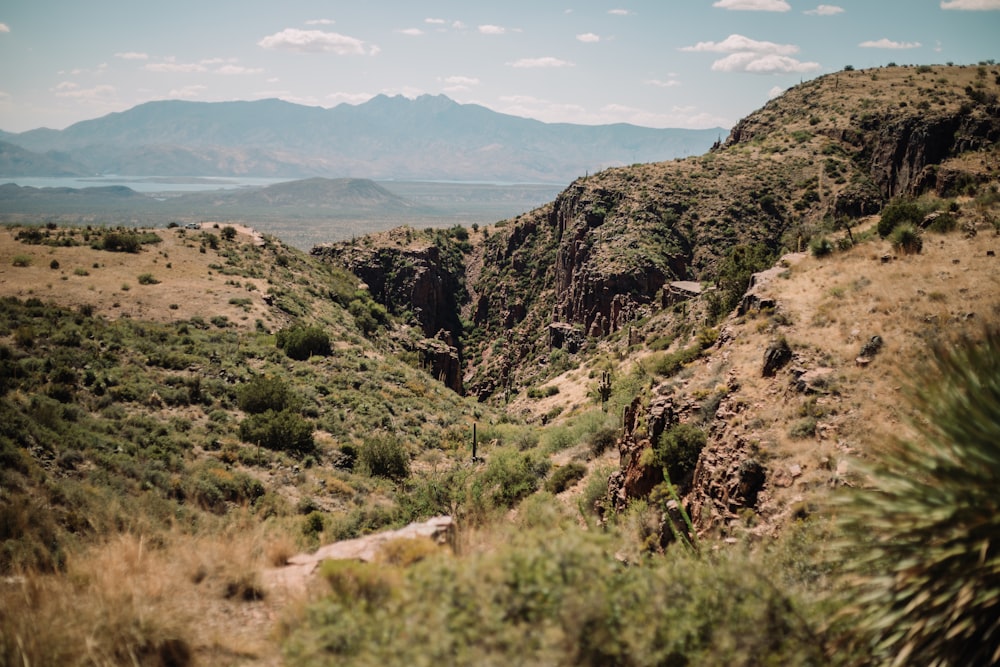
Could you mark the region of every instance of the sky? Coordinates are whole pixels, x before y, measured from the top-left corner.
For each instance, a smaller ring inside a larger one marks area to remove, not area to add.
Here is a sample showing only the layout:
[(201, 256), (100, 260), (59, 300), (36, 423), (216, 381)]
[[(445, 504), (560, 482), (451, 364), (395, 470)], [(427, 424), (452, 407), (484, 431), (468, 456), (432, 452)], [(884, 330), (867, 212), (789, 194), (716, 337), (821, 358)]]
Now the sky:
[(179, 99), (205, 102), (275, 98), (306, 105), (326, 107), (361, 103), (378, 94), (415, 96), (444, 94), (459, 102), (479, 104), (499, 112), (551, 122), (598, 124), (624, 122), (650, 127), (727, 128), (790, 86), (850, 66), (859, 69), (890, 64), (970, 64), (1000, 58), (1000, 0), (826, 0), (829, 4), (796, 0), (426, 0), (69, 0), (8, 0), (0, 5), (0, 130), (19, 132), (44, 126), (57, 129), (154, 100)]

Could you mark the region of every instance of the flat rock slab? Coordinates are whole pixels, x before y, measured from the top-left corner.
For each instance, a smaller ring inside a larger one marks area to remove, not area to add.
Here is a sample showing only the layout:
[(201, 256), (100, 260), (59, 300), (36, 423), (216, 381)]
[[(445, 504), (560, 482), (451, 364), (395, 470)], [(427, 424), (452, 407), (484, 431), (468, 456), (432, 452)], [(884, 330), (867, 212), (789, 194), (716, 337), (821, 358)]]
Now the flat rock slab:
[(365, 562), (374, 562), (383, 546), (388, 542), (400, 539), (430, 538), (440, 542), (445, 541), (453, 526), (453, 519), (449, 516), (438, 516), (421, 523), (414, 523), (398, 530), (388, 531), (326, 545), (311, 554), (300, 554), (289, 558), (287, 566), (263, 570), (262, 575), (265, 585), (281, 587), (287, 589), (304, 589), (321, 562), (325, 560), (357, 560)]

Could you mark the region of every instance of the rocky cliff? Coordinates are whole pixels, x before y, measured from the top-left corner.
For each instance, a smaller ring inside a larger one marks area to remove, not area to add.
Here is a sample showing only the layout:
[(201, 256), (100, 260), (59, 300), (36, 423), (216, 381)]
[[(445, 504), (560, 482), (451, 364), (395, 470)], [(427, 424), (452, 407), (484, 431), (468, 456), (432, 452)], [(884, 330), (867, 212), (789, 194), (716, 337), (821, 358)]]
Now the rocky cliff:
[(361, 244), (345, 242), (315, 246), (310, 253), (326, 261), (346, 267), (361, 279), (374, 299), (385, 306), (390, 312), (403, 317), (419, 327), (424, 339), (413, 343), (412, 347), (421, 355), (421, 361), (431, 374), (459, 393), (463, 391), (461, 367), (461, 342), (462, 326), (459, 317), (460, 307), (467, 298), (464, 285), (464, 267), (460, 244), (445, 231), (419, 232), (406, 227), (365, 238)]
[[(472, 235), (461, 261), (440, 253), (448, 244), (409, 246), (398, 237), (372, 237), (359, 244), (324, 250), (357, 272), (369, 285), (374, 296), (396, 313), (409, 311), (429, 338), (444, 330), (461, 353), (466, 388), (483, 399), (537, 382), (550, 372), (549, 356), (571, 339), (574, 354), (583, 352), (633, 323), (674, 304), (664, 287), (681, 280), (719, 286), (714, 312), (734, 305), (731, 295), (757, 266), (732, 266), (734, 257), (776, 258), (781, 252), (802, 250), (816, 233), (879, 211), (889, 198), (932, 190), (947, 194), (986, 177), (996, 167), (980, 149), (993, 144), (1000, 135), (1000, 116), (995, 83), (981, 67), (891, 67), (877, 70), (838, 72), (795, 87), (738, 123), (724, 143), (705, 155), (675, 161), (611, 169), (576, 180), (550, 204)], [(463, 331), (461, 317), (473, 326)]]

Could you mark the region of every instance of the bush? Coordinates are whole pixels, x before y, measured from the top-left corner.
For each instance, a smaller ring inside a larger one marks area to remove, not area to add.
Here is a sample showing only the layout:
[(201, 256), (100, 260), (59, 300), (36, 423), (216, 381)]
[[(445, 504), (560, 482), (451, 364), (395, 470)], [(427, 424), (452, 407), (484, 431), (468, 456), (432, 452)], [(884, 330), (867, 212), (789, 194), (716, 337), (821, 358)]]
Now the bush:
[(556, 468), (546, 483), (545, 488), (549, 493), (557, 494), (562, 492), (572, 486), (586, 475), (587, 470), (586, 466), (580, 463), (573, 462), (563, 466)]
[(699, 358), (703, 349), (700, 343), (689, 347), (678, 350), (672, 353), (657, 353), (649, 357), (648, 366), (649, 371), (657, 375), (665, 377), (671, 377), (677, 374), (683, 367)]
[(895, 228), (903, 224), (908, 223), (915, 226), (920, 224), (924, 216), (923, 210), (914, 201), (903, 199), (894, 199), (883, 208), (877, 227), (877, 232), (882, 239), (887, 238)]
[(710, 316), (714, 321), (731, 311), (740, 301), (748, 288), (752, 274), (771, 267), (775, 259), (775, 251), (763, 244), (746, 245), (742, 244), (733, 247), (719, 265), (716, 281), (718, 289), (710, 294)]
[(540, 399), (550, 397), (558, 394), (559, 390), (558, 386), (552, 385), (540, 388), (536, 387), (532, 387), (527, 390), (527, 397), (531, 399)]
[(367, 298), (356, 298), (349, 303), (348, 310), (354, 319), (356, 323), (366, 336), (370, 335), (376, 331), (378, 327), (387, 323), (388, 319), (388, 312), (384, 306)]
[(286, 329), (278, 331), (276, 338), (276, 344), (278, 348), (283, 350), (288, 357), (297, 360), (306, 360), (313, 356), (328, 356), (332, 354), (332, 350), (329, 335), (318, 326), (312, 326), (306, 327), (297, 326)]
[(297, 455), (311, 454), (315, 449), (315, 442), (313, 438), (313, 424), (291, 410), (269, 411), (251, 415), (241, 422), (239, 431), (241, 440), (276, 451), (284, 451)]
[(689, 424), (677, 424), (663, 433), (655, 447), (654, 451), (658, 463), (664, 467), (664, 471), (671, 482), (677, 485), (686, 485), (696, 466), (699, 456), (707, 441), (707, 437), (704, 431)]
[(139, 253), (142, 244), (139, 235), (133, 232), (107, 232), (101, 239), (98, 249), (115, 252)]
[(825, 237), (813, 240), (810, 244), (810, 250), (812, 255), (817, 258), (822, 258), (830, 255), (834, 252), (834, 247), (830, 240)]
[(146, 273), (138, 275), (137, 279), (140, 285), (152, 285), (159, 284), (160, 281), (155, 278), (152, 273)]
[(928, 367), (915, 378), (911, 389), (916, 437), (874, 450), (879, 454), (868, 472), (873, 480), (851, 493), (839, 513), (848, 541), (835, 558), (843, 559), (851, 608), (860, 636), (857, 642), (878, 662), (901, 664), (897, 656), (910, 656), (912, 664), (967, 665), (996, 664), (1000, 651), (1000, 636), (997, 632), (997, 607), (1000, 596), (1000, 514), (996, 510), (996, 492), (1000, 471), (1000, 330), (991, 329), (979, 340), (963, 339), (953, 346), (937, 345), (930, 354)]
[(362, 446), (359, 448), (356, 466), (360, 472), (369, 476), (398, 480), (403, 479), (409, 476), (409, 456), (403, 443), (395, 436), (383, 433), (370, 436), (364, 439)]
[(292, 401), (292, 395), (289, 388), (282, 379), (269, 375), (255, 376), (251, 381), (240, 386), (237, 392), (237, 402), (240, 409), (251, 414), (259, 414), (268, 411), (280, 411), (290, 408)]
[(811, 438), (815, 436), (817, 425), (817, 420), (813, 417), (806, 417), (792, 424), (789, 430), (789, 434), (792, 438), (801, 439)]
[(30, 266), (32, 263), (32, 258), (30, 255), (18, 254), (13, 257), (12, 262), (12, 266), (22, 268)]
[(493, 452), (489, 459), (486, 469), (474, 483), (480, 498), (489, 502), (493, 507), (504, 508), (511, 508), (520, 500), (538, 489), (540, 481), (547, 473), (551, 464), (549, 458), (540, 458), (528, 453), (522, 453), (512, 448), (502, 448)]
[(889, 237), (894, 250), (903, 254), (919, 254), (922, 250), (923, 242), (919, 231), (912, 225), (906, 223), (895, 228)]

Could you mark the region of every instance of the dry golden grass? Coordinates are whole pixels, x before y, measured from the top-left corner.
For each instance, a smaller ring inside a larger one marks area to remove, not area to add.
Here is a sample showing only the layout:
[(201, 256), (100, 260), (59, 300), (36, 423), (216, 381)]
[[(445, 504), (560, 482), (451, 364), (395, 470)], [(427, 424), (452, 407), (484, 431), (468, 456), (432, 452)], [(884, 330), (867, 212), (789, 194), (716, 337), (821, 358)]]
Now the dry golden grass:
[(294, 551), (290, 536), (269, 532), (249, 520), (220, 534), (188, 535), (178, 531), (150, 536), (119, 534), (102, 544), (73, 555), (64, 574), (46, 575), (27, 573), (0, 585), (0, 657), (5, 664), (32, 665), (92, 664), (99, 665), (278, 664), (277, 648), (271, 633), (279, 609), (290, 603), (288, 591), (266, 591), (260, 585), (260, 571), (274, 562), (278, 554)]
[[(154, 230), (163, 240), (158, 244), (144, 245), (139, 254), (98, 251), (86, 245), (63, 247), (24, 244), (15, 240), (18, 227), (0, 227), (0, 296), (34, 297), (72, 308), (85, 304), (93, 306), (96, 313), (111, 319), (125, 317), (162, 322), (185, 320), (197, 316), (207, 320), (219, 315), (226, 316), (232, 325), (242, 329), (253, 329), (258, 318), (274, 329), (281, 323), (274, 311), (262, 300), (268, 289), (267, 280), (222, 275), (210, 268), (211, 264), (225, 264), (225, 259), (209, 247), (204, 253), (199, 251), (198, 232), (179, 228)], [(233, 242), (239, 245), (254, 245), (256, 237), (252, 230), (241, 228)], [(151, 274), (159, 283), (146, 285), (140, 284), (139, 275)], [(14, 266), (14, 259), (20, 256), (30, 257), (29, 266)], [(247, 308), (230, 302), (235, 299), (250, 299)], [(206, 232), (219, 236), (219, 230), (206, 228)], [(50, 268), (52, 261), (58, 262), (58, 269)]]

